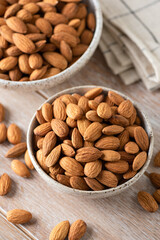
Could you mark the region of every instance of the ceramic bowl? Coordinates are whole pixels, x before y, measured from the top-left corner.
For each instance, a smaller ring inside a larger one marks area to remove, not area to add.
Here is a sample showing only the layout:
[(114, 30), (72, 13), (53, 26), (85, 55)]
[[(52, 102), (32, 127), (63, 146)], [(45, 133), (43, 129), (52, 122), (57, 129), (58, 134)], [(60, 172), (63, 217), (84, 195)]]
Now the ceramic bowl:
[[(100, 86), (105, 94), (110, 90), (115, 91), (126, 99), (127, 99), (131, 100), (134, 105), (135, 106), (139, 116), (141, 118), (143, 126), (145, 129), (149, 137), (150, 141), (150, 143), (148, 153), (148, 157), (146, 162), (139, 172), (131, 179), (124, 183), (114, 188), (110, 188), (105, 190), (99, 191), (85, 191), (73, 189), (65, 186), (59, 183), (50, 177), (40, 166), (37, 161), (35, 157), (35, 152), (33, 148), (33, 131), (36, 126), (37, 126), (36, 113), (34, 115), (29, 125), (27, 136), (27, 145), (30, 157), (33, 164), (35, 168), (40, 175), (46, 182), (52, 186), (54, 191), (65, 193), (79, 197), (79, 196), (91, 198), (102, 198), (107, 197), (121, 193), (124, 190), (128, 188), (133, 184), (143, 175), (147, 168), (151, 160), (153, 149), (154, 140), (152, 128), (149, 121), (147, 116), (146, 116), (135, 102), (127, 96), (115, 90)], [(76, 87), (68, 89), (67, 89), (56, 94), (49, 98), (46, 102), (52, 103), (56, 98), (64, 94), (70, 94), (77, 93), (81, 95), (82, 95), (87, 91), (93, 88), (98, 87), (96, 86), (78, 86), (80, 87)]]
[(14, 90), (20, 89), (26, 91), (33, 91), (43, 89), (47, 89), (57, 85), (63, 82), (68, 79), (83, 68), (91, 58), (97, 47), (99, 42), (102, 30), (102, 15), (100, 5), (98, 0), (84, 0), (84, 2), (88, 5), (89, 11), (91, 11), (95, 14), (96, 20), (96, 27), (93, 39), (85, 53), (79, 58), (79, 60), (65, 70), (58, 74), (54, 76), (40, 80), (24, 82), (11, 81), (0, 79), (0, 87), (11, 89), (16, 89)]

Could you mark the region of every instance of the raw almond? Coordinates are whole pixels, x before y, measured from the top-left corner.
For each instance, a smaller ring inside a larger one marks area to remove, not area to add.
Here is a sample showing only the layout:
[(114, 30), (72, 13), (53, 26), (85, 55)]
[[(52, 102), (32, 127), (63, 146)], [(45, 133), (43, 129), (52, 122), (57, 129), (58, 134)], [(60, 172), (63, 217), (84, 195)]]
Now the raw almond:
[(147, 159), (147, 154), (144, 150), (143, 152), (139, 153), (135, 158), (133, 161), (132, 168), (134, 171), (138, 171), (145, 163)]
[(31, 68), (29, 64), (29, 58), (27, 54), (22, 54), (21, 56), (20, 54), (18, 61), (19, 69), (20, 69), (22, 73), (27, 74), (31, 74), (33, 70)]
[(62, 10), (62, 14), (68, 18), (69, 19), (70, 19), (74, 18), (78, 10), (78, 5), (75, 3), (71, 3), (73, 2), (69, 3), (65, 5), (64, 6)]
[(83, 115), (83, 110), (77, 105), (73, 103), (69, 103), (67, 106), (66, 111), (67, 115), (71, 118), (75, 120), (81, 119)]
[(67, 117), (66, 121), (67, 125), (71, 128), (73, 128), (77, 127), (77, 121), (73, 119), (72, 119), (69, 117)]
[(153, 195), (154, 199), (159, 203), (160, 203), (160, 189), (159, 189), (155, 191)]
[(25, 24), (22, 20), (17, 17), (13, 16), (14, 17), (11, 17), (6, 20), (6, 24), (7, 24), (9, 28), (15, 32), (21, 33), (23, 34), (27, 33), (27, 28)]
[(71, 146), (72, 146), (72, 144), (71, 140), (67, 139), (65, 139), (64, 138), (63, 143), (68, 145)]
[(27, 149), (24, 156), (25, 162), (26, 164), (29, 169), (33, 170), (34, 168), (34, 167), (31, 160)]
[(96, 142), (95, 147), (106, 150), (114, 150), (118, 149), (119, 145), (120, 147), (120, 142), (118, 138), (116, 137), (110, 136), (106, 136), (108, 137), (104, 137), (100, 139)]
[(83, 145), (83, 140), (81, 135), (78, 129), (76, 128), (74, 128), (71, 135), (71, 139), (73, 147), (77, 149), (82, 147)]
[(93, 110), (91, 110), (86, 113), (86, 118), (91, 121), (96, 122), (101, 122), (104, 120), (102, 118), (98, 116), (97, 111)]
[(103, 127), (99, 122), (93, 122), (93, 123), (89, 125), (85, 132), (83, 138), (84, 136), (84, 140), (90, 141), (93, 142), (97, 140), (102, 135), (102, 131)]
[(69, 231), (70, 226), (69, 221), (64, 221), (60, 223), (55, 226), (51, 232), (49, 238), (49, 240), (65, 240), (66, 237)]
[(61, 143), (62, 151), (62, 152), (65, 156), (72, 157), (75, 155), (75, 151), (73, 147), (67, 144), (63, 143), (62, 145)]
[(127, 118), (130, 118), (133, 113), (134, 108), (133, 105), (130, 100), (126, 100), (121, 103), (120, 104), (118, 108), (118, 113), (123, 116)]
[(1, 176), (0, 181), (0, 196), (4, 196), (5, 195), (10, 191), (11, 187), (11, 180), (9, 176), (7, 176), (9, 175), (5, 173)]
[(61, 23), (67, 23), (68, 22), (67, 18), (63, 15), (59, 13), (53, 12), (46, 12), (44, 16), (44, 18), (48, 20), (51, 24), (55, 26), (56, 25), (60, 24)]
[(70, 173), (74, 176), (74, 175), (77, 176), (82, 176), (84, 175), (84, 171), (82, 165), (74, 159), (69, 157), (64, 157), (60, 159), (59, 163), (62, 168), (66, 171)]
[(55, 146), (57, 141), (57, 138), (54, 132), (52, 131), (51, 131), (47, 133), (44, 138), (42, 146), (43, 154), (45, 157), (48, 155)]
[(118, 183), (118, 179), (117, 179), (116, 175), (109, 171), (104, 170), (103, 169), (99, 175), (98, 174), (97, 180), (104, 185), (108, 187), (116, 187)]
[(38, 69), (36, 69), (31, 73), (30, 78), (31, 82), (33, 80), (37, 80), (42, 79), (45, 74), (47, 71), (48, 66), (43, 66), (42, 68)]
[(123, 178), (126, 180), (130, 179), (134, 177), (136, 174), (138, 172), (131, 169), (130, 169), (125, 173), (123, 174)]
[(42, 114), (42, 110), (40, 109), (41, 110), (37, 110), (36, 114), (36, 118), (39, 124), (42, 124), (46, 122)]
[(82, 3), (78, 5), (78, 10), (75, 17), (78, 18), (82, 19), (85, 18), (86, 18), (87, 14), (87, 9), (85, 4)]
[(119, 150), (123, 150), (124, 146), (129, 142), (129, 132), (126, 130), (125, 130), (120, 134), (119, 133), (118, 137), (120, 141), (120, 143)]
[(76, 19), (69, 20), (71, 21), (67, 24), (70, 26), (75, 28), (79, 27), (80, 23), (81, 23), (80, 19), (74, 18)]
[(84, 178), (87, 184), (91, 189), (95, 191), (99, 191), (104, 190), (104, 186), (95, 179), (90, 178), (86, 177)]
[(54, 102), (53, 113), (54, 111), (54, 117), (57, 119), (61, 120), (65, 120), (66, 118), (66, 108), (64, 103), (63, 103), (61, 99), (56, 99)]
[(56, 164), (52, 167), (49, 168), (49, 172), (55, 175), (64, 173), (64, 171), (59, 164), (58, 162), (57, 164)]
[(61, 99), (67, 106), (69, 103), (77, 104), (78, 101), (77, 100), (74, 96), (67, 94), (66, 94), (62, 96)]
[(50, 68), (46, 70), (48, 71), (44, 74), (43, 78), (48, 78), (57, 74), (61, 72), (61, 70), (57, 68)]
[(5, 124), (3, 123), (1, 123), (0, 126), (0, 143), (2, 143), (6, 141), (7, 137), (7, 129)]
[(14, 146), (10, 149), (8, 151), (5, 156), (5, 157), (9, 158), (13, 158), (21, 156), (26, 150), (27, 148), (27, 146), (25, 142), (21, 142), (23, 143), (19, 143)]
[(72, 188), (80, 190), (89, 190), (89, 188), (85, 181), (83, 177), (73, 176), (70, 178), (70, 184)]
[(160, 188), (160, 174), (156, 173), (152, 172), (154, 173), (150, 173), (149, 176), (150, 180), (152, 183), (156, 188)]
[(56, 176), (56, 180), (60, 183), (66, 186), (71, 187), (70, 182), (70, 177), (62, 174), (57, 174)]
[(55, 7), (48, 3), (42, 2), (38, 2), (37, 4), (41, 9), (43, 12), (56, 12), (56, 11)]
[(56, 164), (59, 159), (61, 152), (61, 145), (59, 145), (54, 148), (53, 149), (49, 154), (47, 157), (45, 162), (47, 167), (50, 167)]
[(155, 157), (154, 160), (154, 164), (156, 167), (160, 167), (160, 152), (158, 152)]
[(87, 177), (92, 178), (96, 178), (100, 173), (102, 169), (102, 162), (100, 160), (96, 160), (96, 161), (86, 163), (84, 169), (84, 173)]
[(86, 31), (85, 29), (81, 36), (81, 42), (86, 45), (89, 45), (91, 42), (93, 38), (93, 33), (89, 30), (86, 29)]
[(103, 155), (102, 155), (101, 159), (105, 161), (111, 161), (109, 162), (117, 161), (121, 159), (121, 155), (117, 152), (112, 150), (104, 150), (102, 151), (101, 151)]
[(53, 116), (53, 109), (51, 104), (49, 103), (44, 103), (42, 106), (42, 115), (44, 119), (48, 122), (50, 122), (52, 120)]
[(68, 239), (71, 240), (80, 240), (84, 235), (86, 231), (87, 227), (86, 223), (82, 220), (78, 219), (80, 220), (75, 221), (71, 226), (69, 232)]
[(71, 47), (73, 48), (77, 46), (77, 44), (79, 41), (78, 37), (75, 36), (67, 32), (58, 32), (53, 35), (51, 37), (50, 41), (54, 43), (54, 41), (57, 41), (59, 43), (63, 40)]
[(39, 28), (42, 33), (43, 33), (48, 37), (50, 37), (52, 34), (52, 27), (49, 21), (43, 18), (38, 18), (35, 23), (38, 28)]
[(28, 169), (24, 163), (18, 160), (13, 160), (11, 163), (11, 167), (14, 172), (18, 175), (22, 177), (28, 177), (26, 178), (30, 177), (30, 173)]
[(82, 136), (84, 136), (84, 134), (86, 130), (91, 123), (89, 120), (84, 117), (82, 119), (78, 120), (77, 121), (77, 126), (79, 131)]
[(104, 132), (102, 133), (109, 136), (112, 135), (116, 135), (121, 133), (122, 131), (123, 133), (124, 128), (122, 126), (114, 125), (110, 125), (112, 126), (108, 126), (104, 128), (103, 128), (102, 132)]
[(105, 163), (105, 167), (110, 171), (117, 174), (121, 174), (125, 173), (129, 170), (129, 166), (128, 162), (127, 162), (123, 160), (120, 160), (116, 162), (109, 162)]
[(133, 108), (133, 112), (130, 118), (129, 119), (130, 125), (133, 125), (135, 123), (137, 115), (137, 112), (134, 106)]
[(66, 123), (61, 120), (57, 119), (52, 119), (51, 124), (51, 126), (56, 135), (60, 137), (66, 137), (68, 135), (69, 131), (69, 129)]
[(36, 53), (32, 54), (29, 56), (29, 64), (32, 69), (37, 69), (41, 68), (43, 64), (43, 60), (40, 54)]
[(4, 74), (0, 73), (0, 78), (2, 79), (9, 80), (9, 76), (6, 74)]
[(5, 10), (4, 18), (8, 18), (13, 16), (20, 10), (21, 6), (19, 3), (16, 3), (8, 7), (6, 11)]
[(7, 48), (8, 47), (8, 43), (1, 35), (0, 37), (0, 48)]
[(44, 55), (43, 56), (46, 61), (54, 67), (64, 70), (67, 66), (67, 62), (65, 58), (60, 54), (55, 52), (46, 52), (42, 54)]
[(147, 211), (152, 212), (154, 212), (158, 210), (158, 205), (154, 198), (153, 199), (152, 195), (144, 191), (140, 191), (138, 194), (138, 201), (139, 203), (142, 207), (144, 209)]
[(99, 104), (97, 108), (97, 112), (98, 116), (104, 119), (109, 119), (112, 115), (111, 107), (106, 103), (103, 102)]
[(87, 17), (87, 24), (88, 28), (92, 31), (94, 31), (96, 26), (96, 22), (95, 17), (93, 13), (89, 13)]
[(84, 113), (88, 112), (90, 109), (88, 105), (88, 101), (89, 101), (85, 96), (81, 96), (78, 101), (78, 106), (82, 109)]
[(8, 127), (7, 132), (7, 138), (9, 142), (13, 144), (17, 144), (21, 142), (21, 131), (19, 127), (15, 124), (12, 124)]
[(14, 68), (17, 64), (17, 58), (16, 57), (8, 56), (10, 57), (3, 58), (0, 62), (0, 69), (4, 71), (8, 71)]
[(126, 130), (129, 132), (129, 136), (133, 138), (134, 138), (134, 131), (137, 126), (138, 128), (138, 125), (132, 125), (127, 127), (126, 126)]
[(120, 156), (121, 154), (121, 159), (122, 159), (130, 163), (132, 163), (135, 157), (135, 155), (127, 153), (128, 152), (123, 151), (119, 151)]
[(0, 122), (2, 122), (4, 120), (5, 114), (4, 106), (0, 103)]
[(89, 100), (88, 102), (88, 106), (91, 108), (89, 109), (96, 110), (98, 106), (98, 103), (94, 100)]
[(40, 136), (45, 136), (48, 132), (52, 130), (51, 125), (51, 123), (49, 122), (45, 123), (44, 123), (38, 126), (34, 129), (34, 134)]
[(18, 67), (14, 68), (14, 69), (9, 71), (9, 76), (12, 82), (13, 81), (19, 81), (21, 79), (22, 75), (22, 74)]
[(131, 141), (127, 143), (124, 147), (124, 148), (126, 152), (131, 154), (135, 154), (139, 152), (139, 148), (137, 144), (134, 142)]
[(84, 147), (77, 150), (77, 152), (76, 157), (75, 157), (77, 161), (82, 162), (90, 162), (95, 161), (101, 157), (102, 155), (101, 151), (96, 148), (92, 147)]
[(13, 31), (6, 25), (2, 25), (0, 28), (0, 32), (4, 39), (10, 43), (14, 43), (13, 38), (12, 40)]
[(119, 125), (123, 127), (127, 127), (129, 124), (129, 120), (124, 117), (120, 115), (113, 115), (110, 119), (109, 121), (113, 124), (115, 125)]
[(7, 212), (7, 220), (12, 223), (15, 224), (23, 224), (29, 222), (32, 218), (32, 214), (29, 212), (25, 210), (19, 209), (14, 209)]
[(85, 141), (84, 142), (84, 147), (94, 147), (94, 143), (93, 142)]
[(139, 126), (135, 128), (134, 133), (134, 137), (137, 144), (138, 144), (142, 151), (147, 151), (149, 146), (149, 140), (148, 136), (146, 132), (142, 127)]
[(124, 98), (117, 93), (112, 91), (109, 91), (108, 93), (108, 97), (111, 101), (112, 102), (117, 105), (121, 105), (119, 104), (122, 103), (124, 100)]
[(88, 46), (88, 45), (80, 43), (81, 44), (77, 44), (76, 46), (72, 48), (73, 56), (75, 57), (80, 56), (87, 50)]
[(29, 38), (22, 34), (18, 33), (14, 33), (13, 35), (13, 39), (14, 43), (17, 47), (19, 49), (23, 52), (29, 54), (33, 53), (35, 50), (35, 45)]
[(86, 27), (86, 19), (84, 19), (86, 18), (82, 19), (78, 28), (77, 31), (78, 36), (82, 36), (81, 35), (85, 29)]
[(40, 137), (37, 141), (37, 147), (40, 149), (42, 149), (43, 145), (44, 137)]
[(70, 47), (66, 42), (62, 40), (60, 43), (60, 51), (62, 55), (66, 58), (68, 62), (71, 62), (72, 60), (72, 51)]
[(46, 159), (43, 155), (43, 153), (41, 149), (37, 151), (36, 154), (36, 158), (39, 164), (44, 171), (48, 173), (49, 171), (49, 169), (46, 165)]
[(77, 37), (77, 31), (72, 27), (66, 24), (57, 24), (59, 25), (55, 26), (54, 30), (54, 34), (61, 32), (65, 32), (69, 33), (69, 34), (74, 36)]
[(27, 28), (27, 33), (40, 33), (40, 30), (34, 25), (30, 23), (28, 23), (26, 24)]
[(24, 5), (24, 9), (28, 11), (32, 14), (36, 14), (39, 10), (40, 9), (38, 5), (36, 3), (32, 2), (28, 3)]

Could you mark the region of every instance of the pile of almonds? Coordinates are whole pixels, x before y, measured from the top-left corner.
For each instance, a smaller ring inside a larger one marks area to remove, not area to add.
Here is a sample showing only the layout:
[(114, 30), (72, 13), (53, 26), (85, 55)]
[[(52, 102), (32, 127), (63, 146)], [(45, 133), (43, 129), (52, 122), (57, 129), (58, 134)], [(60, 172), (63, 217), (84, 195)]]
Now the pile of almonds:
[(26, 0), (0, 0), (0, 78), (2, 79), (14, 81), (31, 81), (49, 77), (57, 74), (73, 64), (87, 49), (92, 40), (96, 24), (94, 13), (89, 13), (86, 5), (79, 0), (31, 0), (33, 1)]
[(55, 180), (66, 186), (81, 190), (92, 190), (96, 191), (108, 188), (113, 188), (135, 176), (138, 171), (143, 167), (147, 159), (147, 152), (149, 145), (149, 139), (145, 130), (141, 125), (141, 120), (137, 115), (137, 111), (130, 100), (126, 100), (121, 96), (115, 92), (109, 91), (106, 97), (101, 88), (96, 88), (88, 91), (82, 96), (76, 93), (71, 95), (67, 94), (61, 96), (54, 100), (52, 104), (48, 103), (44, 103), (41, 109), (38, 110), (36, 116), (38, 125), (34, 130), (34, 148), (36, 151), (36, 158), (42, 168)]

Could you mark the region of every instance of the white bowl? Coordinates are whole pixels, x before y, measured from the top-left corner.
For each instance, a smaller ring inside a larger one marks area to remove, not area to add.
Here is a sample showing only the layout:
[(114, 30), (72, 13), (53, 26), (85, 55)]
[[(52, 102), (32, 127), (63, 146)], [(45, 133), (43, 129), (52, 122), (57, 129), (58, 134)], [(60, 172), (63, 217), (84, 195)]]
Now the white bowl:
[(79, 58), (79, 60), (65, 70), (58, 74), (54, 76), (40, 80), (32, 81), (25, 82), (11, 81), (0, 79), (0, 87), (11, 89), (19, 89), (27, 91), (32, 91), (51, 88), (52, 87), (63, 82), (68, 79), (83, 68), (87, 63), (90, 59), (94, 53), (98, 45), (101, 35), (103, 22), (102, 18), (102, 14), (99, 2), (98, 0), (84, 0), (84, 2), (88, 5), (89, 11), (91, 11), (95, 14), (96, 20), (96, 27), (92, 41), (85, 53)]
[[(103, 90), (104, 93), (106, 93), (110, 90), (115, 91), (126, 99), (127, 99), (131, 100), (134, 105), (135, 106), (139, 116), (141, 119), (144, 127), (149, 137), (150, 141), (150, 143), (148, 151), (148, 157), (146, 162), (139, 172), (131, 179), (124, 183), (114, 188), (111, 188), (100, 191), (85, 191), (73, 189), (63, 185), (51, 178), (40, 166), (37, 161), (35, 157), (35, 153), (33, 147), (33, 131), (36, 126), (37, 126), (36, 113), (34, 115), (29, 125), (27, 136), (27, 146), (31, 160), (35, 168), (40, 175), (46, 182), (52, 186), (54, 191), (65, 193), (79, 197), (79, 196), (91, 198), (102, 198), (111, 196), (119, 193), (128, 188), (138, 180), (143, 174), (146, 170), (150, 162), (152, 157), (154, 140), (152, 128), (150, 123), (147, 117), (134, 101), (127, 96), (115, 90), (100, 86)], [(56, 94), (49, 98), (46, 102), (52, 103), (54, 99), (64, 94), (70, 94), (77, 93), (82, 95), (87, 91), (90, 89), (97, 87), (98, 86), (78, 86), (80, 87), (76, 87), (68, 89), (67, 89)]]

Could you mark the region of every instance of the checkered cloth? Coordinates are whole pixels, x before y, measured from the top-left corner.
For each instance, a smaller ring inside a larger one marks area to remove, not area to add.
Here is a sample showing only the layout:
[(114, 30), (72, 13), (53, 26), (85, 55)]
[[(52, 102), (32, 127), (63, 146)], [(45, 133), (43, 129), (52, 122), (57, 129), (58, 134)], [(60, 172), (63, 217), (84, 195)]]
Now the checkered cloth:
[(101, 4), (104, 17), (104, 27), (100, 43), (100, 47), (103, 53), (107, 63), (113, 72), (115, 74), (119, 75), (124, 83), (127, 85), (135, 82), (141, 79), (148, 90), (154, 90), (160, 87), (160, 17), (160, 0), (99, 0)]

